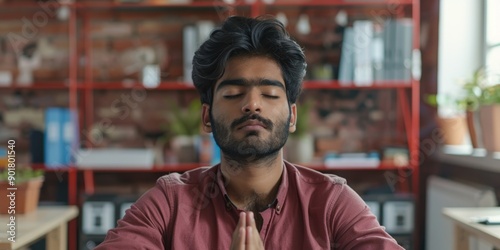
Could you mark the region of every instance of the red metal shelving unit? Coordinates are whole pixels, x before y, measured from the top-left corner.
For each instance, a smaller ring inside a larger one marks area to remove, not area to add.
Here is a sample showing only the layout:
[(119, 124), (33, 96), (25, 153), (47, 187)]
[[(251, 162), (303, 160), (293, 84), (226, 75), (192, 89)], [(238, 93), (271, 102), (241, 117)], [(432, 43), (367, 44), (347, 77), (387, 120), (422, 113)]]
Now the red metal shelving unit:
[[(93, 56), (91, 34), (91, 22), (90, 11), (98, 9), (112, 10), (155, 7), (162, 8), (188, 9), (197, 8), (213, 8), (224, 6), (239, 8), (250, 8), (250, 16), (258, 16), (266, 12), (266, 8), (302, 7), (332, 7), (336, 6), (358, 8), (371, 6), (382, 7), (396, 4), (404, 6), (411, 6), (413, 25), (413, 49), (417, 51), (420, 47), (420, 2), (416, 0), (400, 0), (396, 2), (392, 0), (355, 1), (349, 0), (277, 0), (271, 4), (264, 4), (262, 0), (256, 0), (251, 4), (247, 4), (244, 0), (240, 0), (233, 4), (226, 4), (221, 1), (204, 1), (185, 4), (150, 4), (146, 3), (132, 4), (120, 4), (112, 2), (88, 2), (77, 0), (75, 2), (66, 4), (72, 10), (68, 22), (68, 32), (70, 52), (69, 79), (68, 83), (57, 82), (41, 83), (31, 86), (18, 86), (0, 87), (0, 90), (20, 89), (51, 90), (68, 90), (70, 109), (79, 111), (79, 128), (88, 128), (92, 126), (94, 117), (94, 90), (115, 90), (135, 88), (142, 88), (140, 84), (127, 85), (117, 82), (108, 82), (102, 83), (94, 82), (91, 63)], [(388, 164), (382, 164), (376, 168), (329, 168), (320, 164), (304, 164), (313, 169), (328, 172), (340, 170), (359, 171), (395, 171), (400, 177), (411, 178), (411, 192), (418, 198), (419, 186), (419, 115), (420, 83), (418, 79), (414, 79), (410, 82), (392, 81), (375, 82), (372, 86), (361, 87), (336, 81), (304, 81), (304, 90), (339, 89), (358, 89), (362, 90), (377, 89), (393, 89), (397, 92), (399, 113), (402, 118), (402, 126), (406, 133), (410, 155), (410, 165), (401, 167)], [(113, 168), (99, 169), (80, 169), (73, 167), (66, 169), (48, 169), (41, 165), (33, 165), (37, 168), (42, 168), (48, 171), (64, 171), (68, 173), (68, 200), (70, 205), (78, 205), (79, 190), (77, 181), (80, 174), (83, 176), (85, 192), (91, 194), (94, 190), (94, 173), (105, 172), (114, 172), (118, 173), (129, 172), (182, 172), (205, 165), (197, 163), (191, 164), (181, 164), (156, 166), (151, 169), (117, 169)], [(178, 81), (164, 81), (156, 88), (150, 90), (175, 91), (195, 91), (194, 86)], [(23, 2), (12, 2), (1, 3), (0, 6), (14, 9), (33, 9), (40, 8), (39, 3)], [(75, 219), (70, 223), (69, 232), (69, 241), (70, 249), (76, 249), (77, 224)], [(79, 46), (83, 47), (83, 52), (86, 64), (83, 71), (83, 76), (78, 75), (80, 53)], [(85, 143), (87, 147), (93, 147), (88, 139)]]
[[(402, 118), (401, 128), (404, 128), (410, 154), (410, 165), (401, 167), (389, 164), (381, 164), (378, 168), (348, 167), (329, 168), (323, 165), (305, 164), (315, 170), (328, 172), (335, 171), (392, 171), (400, 177), (411, 178), (411, 192), (418, 198), (418, 183), (419, 173), (418, 169), (419, 127), (419, 80), (414, 79), (408, 82), (398, 81), (387, 81), (375, 82), (370, 86), (362, 87), (335, 81), (317, 81), (313, 80), (304, 82), (304, 90), (336, 89), (358, 89), (362, 90), (379, 89), (392, 89), (396, 91), (398, 99), (398, 113)], [(394, 5), (411, 6), (414, 29), (413, 34), (413, 49), (419, 49), (420, 8), (418, 0), (401, 0), (396, 3), (391, 0), (367, 1), (327, 0), (313, 0), (309, 1), (297, 0), (288, 1), (278, 0), (271, 4), (265, 4), (260, 0), (256, 0), (253, 4), (243, 4), (241, 0), (232, 6), (250, 6), (252, 16), (258, 16), (264, 13), (266, 8), (274, 8), (300, 6), (307, 7), (332, 7), (336, 6), (358, 8), (370, 6), (381, 7)], [(130, 89), (136, 87), (143, 88), (138, 84), (127, 86), (117, 82), (98, 83), (93, 81), (91, 68), (88, 64), (85, 70), (84, 83), (77, 88), (85, 93), (83, 106), (85, 111), (84, 115), (87, 127), (91, 125), (93, 117), (93, 90), (105, 89), (110, 90)], [(156, 166), (152, 169), (147, 170), (143, 169), (92, 169), (82, 170), (84, 178), (85, 191), (90, 193), (94, 192), (94, 173), (103, 172), (114, 172), (118, 173), (127, 172), (180, 172), (203, 166), (196, 163), (192, 164)], [(175, 8), (179, 7), (192, 8), (208, 8), (217, 6), (210, 2), (195, 2), (191, 4), (168, 5), (134, 4), (114, 4), (106, 3), (78, 4), (77, 9), (85, 14), (85, 10), (99, 8), (107, 8), (111, 9), (135, 7), (141, 8), (150, 7)], [(158, 87), (150, 90), (175, 91), (194, 91), (194, 87), (183, 82), (173, 81), (161, 82)], [(86, 58), (91, 62), (92, 54), (90, 35), (90, 21), (88, 16), (84, 14), (83, 19), (84, 41)], [(402, 186), (410, 182), (398, 184)]]

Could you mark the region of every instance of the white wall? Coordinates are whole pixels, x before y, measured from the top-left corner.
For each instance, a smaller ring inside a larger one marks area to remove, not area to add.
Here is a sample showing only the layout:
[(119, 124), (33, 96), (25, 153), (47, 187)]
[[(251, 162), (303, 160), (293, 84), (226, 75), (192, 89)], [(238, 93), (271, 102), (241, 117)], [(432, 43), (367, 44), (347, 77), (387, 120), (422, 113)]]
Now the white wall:
[[(439, 28), (438, 61), (438, 94), (456, 96), (460, 91), (463, 81), (468, 79), (472, 76), (473, 72), (481, 66), (483, 61), (483, 38), (484, 34), (483, 27), (484, 18), (482, 6), (484, 0), (440, 0)], [(450, 107), (439, 107), (438, 114), (444, 117), (456, 114), (456, 110), (450, 109)]]

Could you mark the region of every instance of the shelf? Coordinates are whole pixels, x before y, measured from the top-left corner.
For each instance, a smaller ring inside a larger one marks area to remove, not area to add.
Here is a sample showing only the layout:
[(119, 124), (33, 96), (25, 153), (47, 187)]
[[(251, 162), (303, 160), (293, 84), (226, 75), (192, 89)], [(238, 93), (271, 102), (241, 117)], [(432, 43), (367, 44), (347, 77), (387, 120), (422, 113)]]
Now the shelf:
[(304, 89), (399, 89), (409, 89), (413, 86), (410, 82), (404, 81), (382, 81), (374, 82), (368, 86), (358, 86), (353, 83), (341, 83), (336, 80), (309, 80), (304, 82)]
[(160, 83), (158, 87), (151, 88), (147, 88), (142, 85), (138, 83), (129, 84), (125, 83), (115, 82), (104, 82), (79, 85), (78, 88), (83, 89), (103, 89), (101, 90), (108, 89), (131, 89), (135, 88), (155, 90), (195, 90), (195, 86), (190, 83), (178, 81), (168, 81)]
[(400, 0), (396, 1), (390, 0), (334, 0), (311, 0), (307, 1), (301, 0), (276, 0), (274, 3), (264, 5), (270, 7), (277, 6), (275, 7), (284, 6), (295, 6), (306, 7), (339, 6), (364, 6), (371, 5), (369, 6), (378, 5), (411, 5), (413, 0)]
[[(130, 3), (100, 2), (82, 2), (72, 3), (70, 2), (66, 3), (58, 2), (59, 5), (75, 6), (80, 9), (88, 9), (97, 8), (108, 9), (131, 8), (140, 8), (163, 7), (167, 8), (172, 7), (195, 8), (211, 8), (219, 6), (244, 7), (251, 7), (253, 3), (247, 3), (243, 0), (239, 0), (232, 4), (220, 1), (200, 1), (181, 3)], [(362, 0), (311, 0), (307, 1), (301, 0), (277, 0), (273, 3), (264, 5), (268, 7), (295, 6), (307, 7), (338, 6), (342, 6), (391, 5), (397, 4), (400, 5), (411, 5), (413, 0), (400, 0), (395, 3), (393, 0), (368, 0), (370, 1)], [(34, 2), (6, 2), (0, 4), (1, 7), (18, 8), (40, 8), (41, 4)]]
[[(14, 8), (27, 8), (40, 9), (42, 5), (43, 6), (53, 6), (49, 3), (45, 3), (42, 1), (34, 1), (30, 2), (24, 1), (15, 1), (17, 2), (11, 1), (7, 1), (9, 2), (4, 2), (0, 3), (0, 7), (3, 8), (9, 8), (9, 12), (10, 11)], [(69, 2), (68, 3), (64, 3), (64, 1), (57, 1), (57, 5), (64, 6), (72, 6), (73, 4)]]
[(106, 172), (182, 172), (186, 171), (205, 166), (209, 166), (209, 164), (195, 163), (180, 163), (176, 164), (156, 165), (151, 168), (133, 168), (129, 167), (125, 168), (122, 168), (118, 166), (114, 167), (105, 167), (99, 168), (92, 167), (85, 168), (87, 167), (77, 167), (78, 171), (83, 171)]
[(128, 167), (124, 168), (119, 166), (101, 167), (79, 167), (75, 166), (56, 168), (49, 168), (44, 164), (31, 164), (32, 169), (39, 169), (43, 170), (47, 172), (67, 172), (71, 170), (74, 170), (82, 172), (88, 171), (101, 172), (181, 172), (186, 171), (205, 166), (209, 166), (208, 164), (196, 163), (177, 163), (179, 164), (174, 164), (156, 165), (151, 168), (137, 167), (138, 168)]
[[(357, 86), (352, 83), (345, 84), (341, 84), (336, 80), (308, 80), (304, 82), (303, 89), (409, 89), (413, 86), (409, 82), (403, 81), (385, 81), (375, 82), (369, 86)], [(117, 82), (107, 82), (88, 84), (79, 85), (78, 88), (83, 89), (122, 89), (141, 88), (155, 90), (195, 90), (195, 87), (191, 83), (179, 81), (167, 81), (161, 83), (158, 87), (150, 88), (146, 88), (138, 83), (128, 84), (121, 83)]]
[(48, 83), (36, 83), (32, 85), (18, 85), (14, 83), (14, 84), (7, 86), (0, 86), (0, 89), (4, 90), (7, 89), (11, 89), (15, 90), (20, 89), (36, 89), (41, 90), (45, 89), (54, 90), (58, 89), (63, 90), (67, 90), (69, 87), (69, 85), (64, 83), (60, 83), (50, 82)]
[[(341, 84), (336, 80), (306, 80), (303, 85), (304, 89), (409, 89), (412, 87), (410, 83), (402, 81), (385, 81), (375, 82), (369, 86), (357, 86), (352, 83), (346, 84)], [(195, 90), (195, 87), (191, 83), (180, 81), (166, 81), (161, 83), (158, 87), (151, 88), (147, 88), (137, 83), (129, 84), (117, 82), (105, 82), (89, 84), (83, 84), (79, 83), (77, 86), (78, 89), (122, 89), (141, 88), (155, 90)], [(60, 89), (62, 90), (70, 88), (68, 84), (64, 83), (48, 82), (50, 83), (37, 83), (33, 85), (20, 85), (14, 84), (7, 86), (0, 86), (0, 89)]]
[(76, 168), (74, 167), (69, 167), (53, 168), (49, 168), (44, 164), (40, 164), (36, 163), (38, 164), (30, 164), (31, 168), (38, 170), (42, 170), (46, 172), (67, 172), (71, 170), (76, 170)]
[(132, 8), (147, 8), (156, 7), (172, 8), (176, 7), (189, 8), (212, 8), (220, 6), (245, 7), (250, 7), (250, 4), (245, 4), (240, 2), (233, 4), (217, 1), (206, 1), (202, 2), (198, 2), (178, 3), (130, 3), (98, 2), (78, 3), (76, 4), (77, 8), (86, 9), (98, 8), (107, 9)]
[(343, 167), (328, 167), (322, 164), (304, 164), (303, 166), (319, 171), (353, 171), (364, 170), (362, 171), (369, 170), (379, 171), (382, 170), (408, 170), (412, 168), (409, 166), (399, 166), (392, 164), (381, 163), (378, 167), (365, 167), (361, 166)]
[(480, 170), (487, 171), (494, 173), (500, 173), (500, 152), (488, 152), (484, 149), (473, 149), (469, 146), (445, 146), (445, 147), (438, 149), (435, 153), (434, 157), (441, 162), (456, 165), (461, 167)]
[[(49, 172), (55, 172), (59, 171), (66, 172), (71, 169), (74, 169), (78, 171), (108, 172), (182, 172), (187, 171), (201, 167), (208, 167), (212, 166), (208, 164), (196, 163), (180, 163), (176, 164), (156, 165), (151, 168), (144, 168), (140, 167), (134, 168), (129, 167), (125, 168), (122, 168), (118, 166), (114, 167), (98, 167), (100, 168), (90, 167), (87, 168), (83, 167), (53, 168), (47, 168), (42, 164), (35, 164), (31, 166), (36, 169), (42, 169)], [(302, 166), (310, 168), (319, 171), (343, 171), (372, 170), (376, 171), (385, 170), (408, 170), (412, 167), (408, 166), (397, 166), (393, 164), (380, 164), (380, 166), (374, 168), (370, 167), (328, 167), (322, 164), (303, 164)]]

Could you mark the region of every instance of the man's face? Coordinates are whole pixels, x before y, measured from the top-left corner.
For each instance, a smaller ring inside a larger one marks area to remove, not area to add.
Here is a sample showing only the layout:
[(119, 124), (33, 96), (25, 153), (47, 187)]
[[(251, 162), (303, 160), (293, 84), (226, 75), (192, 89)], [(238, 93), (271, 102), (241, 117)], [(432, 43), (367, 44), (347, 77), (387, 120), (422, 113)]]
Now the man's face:
[(206, 132), (213, 132), (215, 140), (224, 154), (234, 160), (249, 162), (276, 155), (286, 142), (289, 133), (295, 130), (295, 119), (296, 111), (295, 104), (289, 106), (287, 99), (284, 81), (280, 68), (274, 60), (260, 56), (237, 56), (228, 60), (224, 75), (215, 84), (212, 106), (204, 105), (203, 114), (203, 120), (206, 125), (209, 121), (211, 126), (204, 126)]

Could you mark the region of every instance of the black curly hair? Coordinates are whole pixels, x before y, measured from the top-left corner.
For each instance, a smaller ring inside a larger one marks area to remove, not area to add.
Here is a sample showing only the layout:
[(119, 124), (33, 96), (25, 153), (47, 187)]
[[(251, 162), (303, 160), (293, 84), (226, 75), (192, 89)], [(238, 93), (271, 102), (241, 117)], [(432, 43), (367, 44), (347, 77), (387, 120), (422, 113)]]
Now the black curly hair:
[(205, 41), (195, 53), (193, 60), (193, 66), (192, 77), (194, 84), (201, 96), (201, 102), (211, 104), (213, 96), (213, 88), (217, 80), (223, 75), (226, 64), (229, 58), (240, 55), (259, 56), (265, 56), (271, 58), (277, 62), (281, 69), (285, 83), (286, 91), (288, 102), (292, 104), (296, 102), (302, 87), (302, 83), (306, 70), (306, 64), (304, 52), (298, 44), (293, 40), (290, 37), (282, 23), (274, 18), (267, 16), (252, 18), (237, 16), (232, 16), (225, 20), (221, 27), (214, 30), (207, 41)]

